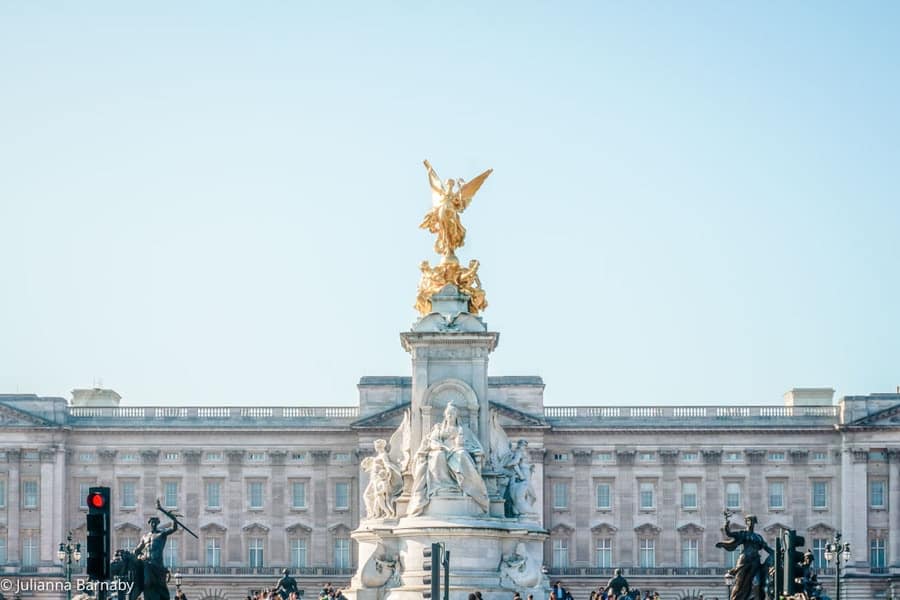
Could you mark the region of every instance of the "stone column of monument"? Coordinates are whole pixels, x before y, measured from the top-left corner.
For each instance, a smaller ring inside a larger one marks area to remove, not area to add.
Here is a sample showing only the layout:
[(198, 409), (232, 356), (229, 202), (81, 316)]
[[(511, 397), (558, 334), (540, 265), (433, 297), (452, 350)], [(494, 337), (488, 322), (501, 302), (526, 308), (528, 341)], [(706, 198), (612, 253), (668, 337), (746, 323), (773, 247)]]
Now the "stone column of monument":
[(20, 473), (22, 452), (18, 449), (9, 449), (7, 453), (7, 460), (9, 464), (7, 510), (7, 563), (13, 566), (18, 566), (20, 558), (20, 532), (21, 490)]
[(703, 490), (701, 510), (698, 510), (698, 515), (704, 515), (706, 520), (699, 524), (704, 528), (700, 550), (701, 558), (700, 566), (707, 566), (714, 567), (721, 564), (721, 553), (715, 551), (715, 543), (721, 540), (721, 531), (722, 521), (720, 507), (724, 510), (723, 485), (720, 472), (722, 449), (706, 449), (701, 452), (704, 464), (704, 479), (702, 483)]
[(677, 530), (678, 512), (681, 506), (680, 487), (676, 472), (676, 465), (678, 454), (678, 450), (666, 449), (660, 450), (659, 455), (662, 466), (662, 476), (660, 498), (657, 503), (658, 525), (661, 529), (659, 540), (659, 546), (657, 560), (657, 565), (679, 565), (677, 558), (678, 547)]
[(889, 549), (888, 564), (891, 568), (892, 573), (900, 572), (900, 448), (887, 448), (887, 458), (889, 462), (889, 489), (888, 493), (889, 509), (888, 513), (889, 525)]
[[(200, 464), (202, 456), (202, 451), (198, 449), (186, 449), (181, 452), (185, 464), (184, 479), (184, 522), (189, 523), (199, 523), (203, 493), (200, 469)], [(200, 542), (189, 534), (179, 535), (183, 549), (183, 559), (186, 564), (199, 564), (202, 553), (199, 548)]]
[(616, 452), (616, 460), (618, 467), (615, 483), (616, 491), (616, 506), (620, 511), (620, 524), (619, 533), (616, 538), (616, 555), (613, 560), (615, 565), (627, 567), (637, 564), (635, 553), (635, 501), (637, 493), (636, 482), (634, 476), (634, 465), (636, 450), (628, 448), (618, 448)]

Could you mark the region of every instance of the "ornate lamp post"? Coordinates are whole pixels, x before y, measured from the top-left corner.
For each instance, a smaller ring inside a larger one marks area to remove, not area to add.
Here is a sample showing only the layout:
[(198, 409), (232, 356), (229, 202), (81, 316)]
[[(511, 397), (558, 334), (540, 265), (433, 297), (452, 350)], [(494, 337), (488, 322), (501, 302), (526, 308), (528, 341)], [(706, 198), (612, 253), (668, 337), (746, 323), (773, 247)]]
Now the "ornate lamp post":
[(183, 577), (180, 571), (175, 573), (174, 578), (176, 586), (176, 596), (180, 596)]
[(842, 537), (840, 532), (836, 532), (833, 540), (826, 545), (824, 554), (826, 561), (835, 563), (835, 588), (836, 596), (835, 600), (840, 600), (841, 571), (842, 565), (850, 560), (851, 556), (851, 548), (849, 542), (845, 543), (842, 542)]
[(72, 544), (72, 532), (69, 531), (65, 542), (60, 542), (57, 554), (58, 559), (65, 565), (65, 569), (67, 584), (67, 600), (71, 600), (72, 596), (71, 590), (72, 584), (72, 568), (73, 558), (75, 562), (81, 561), (81, 556), (80, 543)]
[(734, 583), (734, 576), (730, 570), (725, 572), (724, 580), (728, 590), (728, 596), (729, 600), (731, 597), (732, 587)]

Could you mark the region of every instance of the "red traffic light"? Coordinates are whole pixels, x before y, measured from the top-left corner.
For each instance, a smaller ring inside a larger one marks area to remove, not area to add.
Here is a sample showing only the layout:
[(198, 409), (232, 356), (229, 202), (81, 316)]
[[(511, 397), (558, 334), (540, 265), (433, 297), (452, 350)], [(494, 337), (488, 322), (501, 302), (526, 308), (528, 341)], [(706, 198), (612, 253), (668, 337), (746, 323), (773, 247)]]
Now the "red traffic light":
[(104, 507), (106, 503), (106, 499), (103, 494), (97, 492), (93, 492), (88, 495), (88, 506), (100, 509)]

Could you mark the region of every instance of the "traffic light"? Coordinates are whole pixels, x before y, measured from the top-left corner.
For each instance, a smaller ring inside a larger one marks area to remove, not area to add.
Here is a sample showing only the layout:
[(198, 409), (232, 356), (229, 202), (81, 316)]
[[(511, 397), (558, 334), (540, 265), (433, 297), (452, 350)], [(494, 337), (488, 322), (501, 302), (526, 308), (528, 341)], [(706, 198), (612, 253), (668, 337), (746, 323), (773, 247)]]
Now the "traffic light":
[(110, 510), (110, 487), (90, 487), (87, 499), (88, 513), (86, 518), (87, 574), (90, 580), (104, 581), (109, 579), (110, 545), (110, 531), (111, 527)]
[(782, 534), (783, 538), (783, 595), (790, 596), (799, 593), (803, 591), (802, 580), (802, 570), (803, 552), (798, 549), (805, 545), (805, 541), (804, 537), (797, 535), (796, 530), (783, 530)]
[(442, 545), (439, 543), (433, 543), (429, 546), (423, 547), (423, 569), (428, 569), (430, 565), (430, 574), (426, 574), (423, 578), (423, 585), (430, 586), (430, 590), (423, 591), (423, 598), (426, 600), (440, 600), (440, 583), (442, 556)]

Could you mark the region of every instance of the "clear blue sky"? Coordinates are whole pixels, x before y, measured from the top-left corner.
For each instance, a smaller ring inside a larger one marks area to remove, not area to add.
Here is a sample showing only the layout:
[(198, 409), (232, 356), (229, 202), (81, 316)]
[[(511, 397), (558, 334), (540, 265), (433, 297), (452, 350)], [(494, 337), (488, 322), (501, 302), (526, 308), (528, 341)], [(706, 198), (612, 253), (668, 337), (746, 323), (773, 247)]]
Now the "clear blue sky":
[(794, 386), (834, 386), (840, 395), (893, 390), (900, 381), (900, 210), (897, 191), (900, 168), (900, 2), (602, 2), (568, 3), (34, 2), (0, 2), (0, 391), (59, 395), (101, 380), (132, 404), (352, 404), (360, 375), (408, 375), (410, 364), (397, 335), (411, 325), (419, 261), (434, 258), (431, 235), (416, 228), (430, 202), (422, 159), (429, 158), (443, 177), (470, 177), (490, 166), (496, 170), (462, 219), (470, 232), (460, 259), (479, 258), (490, 305), (485, 320), (502, 335), (491, 364), (493, 374), (542, 375), (550, 404), (770, 404)]

